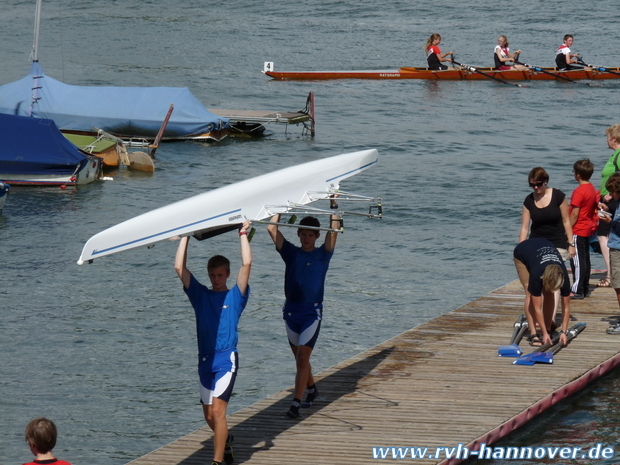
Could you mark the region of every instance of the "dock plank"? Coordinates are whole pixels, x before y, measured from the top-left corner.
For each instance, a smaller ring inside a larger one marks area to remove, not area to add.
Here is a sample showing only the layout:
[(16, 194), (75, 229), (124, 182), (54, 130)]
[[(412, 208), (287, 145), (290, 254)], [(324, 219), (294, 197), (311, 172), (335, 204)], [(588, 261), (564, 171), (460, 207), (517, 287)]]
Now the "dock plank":
[[(571, 302), (573, 319), (589, 325), (567, 348), (558, 353), (552, 365), (544, 364), (525, 366), (512, 365), (513, 358), (497, 357), (497, 347), (508, 343), (515, 318), (523, 311), (523, 290), (518, 281), (514, 281), (460, 308), (403, 333), (316, 375), (321, 395), (311, 409), (302, 409), (303, 417), (293, 421), (284, 415), (292, 398), (292, 388), (272, 395), (229, 416), (228, 422), (235, 439), (235, 457), (238, 464), (264, 465), (278, 463), (309, 465), (338, 463), (357, 464), (375, 463), (371, 447), (455, 447), (459, 444), (474, 446), (481, 442), (492, 443), (541, 413), (552, 405), (601, 376), (620, 364), (620, 339), (605, 334), (609, 322), (618, 320), (618, 305), (613, 288), (596, 288), (590, 298)], [(134, 461), (130, 465), (209, 464), (212, 456), (212, 432), (205, 427)], [(459, 463), (432, 458), (414, 461), (420, 464)], [(524, 341), (521, 346), (526, 353), (532, 350)]]

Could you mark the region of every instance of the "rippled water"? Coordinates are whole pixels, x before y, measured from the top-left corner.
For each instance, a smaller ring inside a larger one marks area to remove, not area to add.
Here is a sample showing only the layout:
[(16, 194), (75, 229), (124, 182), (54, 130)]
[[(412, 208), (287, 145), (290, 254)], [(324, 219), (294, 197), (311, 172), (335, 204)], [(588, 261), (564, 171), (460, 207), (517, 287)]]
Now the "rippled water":
[[(430, 33), (441, 32), (444, 50), (455, 49), (457, 61), (478, 66), (489, 65), (497, 34), (506, 34), (528, 63), (551, 66), (555, 49), (566, 31), (575, 34), (575, 48), (589, 61), (605, 66), (618, 65), (620, 60), (607, 54), (620, 42), (614, 2), (600, 0), (593, 9), (581, 2), (497, 1), (492, 7), (469, 1), (417, 6), (407, 2), (286, 2), (113, 1), (47, 0), (43, 6), (40, 59), (46, 74), (70, 84), (187, 86), (207, 107), (288, 111), (303, 108), (308, 91), (316, 92), (317, 137), (302, 136), (301, 128), (269, 127), (273, 135), (260, 141), (229, 140), (220, 144), (166, 143), (157, 153), (157, 171), (152, 177), (120, 170), (111, 174), (115, 179), (73, 190), (13, 188), (0, 221), (0, 257), (3, 273), (0, 283), (0, 462), (7, 465), (30, 460), (21, 433), (31, 418), (44, 414), (57, 421), (61, 436), (56, 453), (74, 463), (122, 464), (204, 425), (196, 388), (193, 314), (172, 267), (176, 244), (168, 243), (104, 258), (81, 268), (75, 264), (85, 240), (100, 230), (157, 207), (230, 183), (302, 162), (365, 148), (379, 149), (380, 165), (343, 183), (346, 190), (384, 197), (384, 220), (348, 219), (328, 276), (325, 322), (313, 361), (318, 372), (414, 326), (456, 308), (516, 278), (510, 255), (518, 234), (521, 203), (528, 191), (525, 174), (537, 164), (549, 170), (552, 186), (572, 192), (572, 162), (588, 155), (599, 170), (609, 155), (603, 129), (618, 122), (618, 82), (607, 81), (598, 86), (540, 81), (524, 89), (495, 82), (342, 81), (320, 82), (274, 82), (260, 73), (264, 61), (274, 61), (278, 69), (378, 69), (424, 64), (423, 44)], [(265, 231), (260, 227), (253, 244), (252, 297), (240, 324), (241, 371), (230, 407), (233, 411), (291, 385), (294, 373), (280, 318), (283, 267)], [(13, 82), (28, 73), (35, 1), (6, 0), (0, 20), (2, 41), (0, 83)], [(227, 235), (191, 245), (189, 266), (202, 280), (206, 258), (218, 251), (238, 261), (237, 239)], [(614, 391), (594, 392), (587, 402), (618, 402)]]

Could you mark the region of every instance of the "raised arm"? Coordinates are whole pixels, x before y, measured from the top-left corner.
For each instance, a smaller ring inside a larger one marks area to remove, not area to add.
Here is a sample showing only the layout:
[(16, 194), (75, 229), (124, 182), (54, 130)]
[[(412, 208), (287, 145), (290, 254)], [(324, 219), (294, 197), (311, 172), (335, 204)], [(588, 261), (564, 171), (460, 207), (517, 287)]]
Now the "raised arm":
[[(339, 233), (330, 231), (326, 234), (325, 243), (325, 250), (330, 253), (334, 251), (338, 234)], [(330, 215), (330, 227), (335, 229), (339, 227), (340, 223), (339, 222), (340, 218), (336, 215)], [(330, 199), (330, 208), (337, 209), (338, 205), (336, 199), (337, 196)]]
[(182, 282), (185, 289), (188, 289), (190, 284), (191, 272), (187, 269), (186, 264), (187, 254), (187, 250), (190, 237), (182, 237), (180, 240), (176, 255), (175, 257), (174, 268)]
[[(267, 230), (276, 247), (277, 250), (281, 250), (284, 242), (284, 237), (280, 231), (277, 224), (271, 224), (267, 226)], [(271, 223), (280, 223), (280, 213), (270, 218)]]
[(239, 232), (241, 251), (241, 266), (238, 274), (236, 283), (242, 295), (246, 296), (252, 262), (252, 255), (247, 231), (251, 224), (249, 221), (245, 221), (242, 226)]

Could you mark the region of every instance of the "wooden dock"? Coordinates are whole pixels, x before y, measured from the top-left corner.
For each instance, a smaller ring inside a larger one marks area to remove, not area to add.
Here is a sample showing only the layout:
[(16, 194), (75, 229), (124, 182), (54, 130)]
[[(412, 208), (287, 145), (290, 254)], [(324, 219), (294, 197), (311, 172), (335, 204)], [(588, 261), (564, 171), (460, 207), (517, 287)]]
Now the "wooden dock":
[[(458, 309), (401, 334), (317, 375), (320, 396), (311, 409), (302, 409), (303, 417), (293, 421), (284, 415), (292, 398), (292, 389), (277, 393), (229, 416), (229, 425), (235, 438), (235, 463), (263, 465), (282, 463), (300, 465), (377, 463), (372, 454), (372, 447), (428, 447), (431, 452), (437, 447), (457, 447), (458, 443), (475, 451), (482, 442), (490, 445), (620, 364), (620, 337), (607, 335), (605, 331), (610, 321), (619, 321), (620, 315), (614, 289), (597, 287), (589, 298), (571, 302), (573, 322), (587, 322), (587, 327), (571, 344), (556, 355), (554, 363), (531, 366), (512, 365), (513, 358), (497, 357), (498, 346), (508, 344), (515, 319), (523, 312), (523, 289), (516, 280)], [(212, 457), (212, 433), (206, 427), (134, 461), (131, 465), (206, 464)], [(421, 464), (456, 464), (460, 461), (442, 458), (416, 461)], [(520, 345), (527, 354), (531, 349), (525, 340)]]
[(254, 132), (261, 134), (264, 129), (263, 125), (271, 123), (278, 124), (292, 125), (293, 124), (297, 125), (302, 124), (304, 129), (309, 131), (312, 137), (315, 135), (315, 112), (314, 93), (310, 92), (307, 98), (305, 107), (302, 111), (290, 112), (266, 110), (240, 110), (218, 109), (207, 109), (212, 113), (228, 119), (231, 125), (229, 135), (234, 137), (237, 136), (250, 135)]

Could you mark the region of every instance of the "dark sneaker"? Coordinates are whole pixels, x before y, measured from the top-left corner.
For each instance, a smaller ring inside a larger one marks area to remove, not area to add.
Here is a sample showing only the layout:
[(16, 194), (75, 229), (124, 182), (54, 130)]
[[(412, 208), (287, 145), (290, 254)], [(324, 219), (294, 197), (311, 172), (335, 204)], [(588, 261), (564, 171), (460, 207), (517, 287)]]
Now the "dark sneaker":
[(296, 398), (292, 403), (290, 408), (289, 409), (286, 413), (289, 417), (294, 419), (299, 417), (300, 415), (299, 411), (300, 405), (300, 401)]
[(319, 395), (318, 390), (317, 388), (314, 388), (313, 392), (308, 392), (306, 398), (305, 402), (301, 404), (302, 409), (303, 408), (308, 408), (312, 406), (314, 401), (318, 396)]
[(232, 435), (228, 435), (227, 441), (225, 446), (224, 455), (224, 462), (228, 465), (230, 465), (234, 463), (234, 453), (232, 445), (234, 440), (234, 438)]
[(608, 334), (615, 335), (620, 335), (620, 324), (617, 325), (611, 326), (606, 330), (607, 335)]
[(576, 300), (580, 300), (585, 298), (586, 297), (582, 294), (575, 294), (571, 293), (570, 298)]

